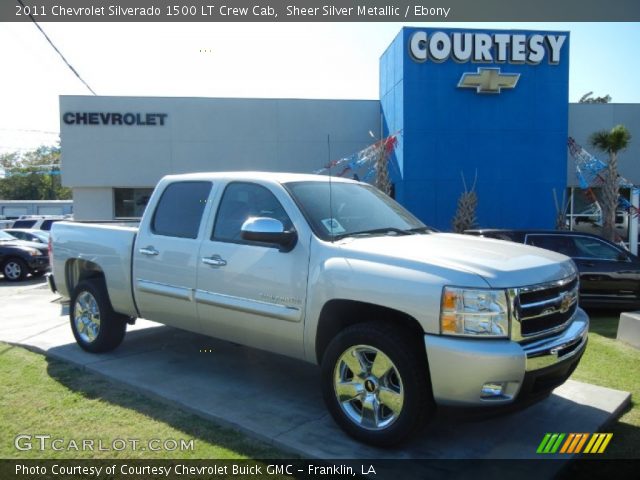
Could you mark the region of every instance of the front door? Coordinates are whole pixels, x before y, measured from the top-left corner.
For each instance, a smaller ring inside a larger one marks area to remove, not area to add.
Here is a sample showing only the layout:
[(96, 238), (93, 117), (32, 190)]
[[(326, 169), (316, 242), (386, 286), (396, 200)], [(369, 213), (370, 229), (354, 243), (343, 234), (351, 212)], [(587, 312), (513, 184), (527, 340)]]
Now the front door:
[(590, 298), (615, 301), (637, 300), (639, 291), (638, 278), (640, 272), (639, 265), (635, 262), (624, 252), (615, 247), (596, 238), (577, 236), (573, 238), (575, 246), (574, 260), (581, 274), (581, 285), (585, 299)]

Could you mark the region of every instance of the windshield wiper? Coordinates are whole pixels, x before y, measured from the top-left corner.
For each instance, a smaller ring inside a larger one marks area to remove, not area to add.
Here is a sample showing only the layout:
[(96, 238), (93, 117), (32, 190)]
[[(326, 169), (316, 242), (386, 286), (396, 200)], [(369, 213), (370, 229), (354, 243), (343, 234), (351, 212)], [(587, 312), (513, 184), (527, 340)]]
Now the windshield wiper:
[(415, 233), (411, 230), (405, 230), (393, 227), (385, 227), (383, 228), (373, 229), (353, 232), (341, 234), (334, 236), (334, 240), (339, 240), (348, 237), (359, 236), (374, 235), (381, 234), (394, 233), (398, 235), (411, 235)]
[(423, 233), (431, 233), (435, 231), (434, 229), (424, 226), (426, 227), (421, 227), (413, 228), (406, 231), (416, 234)]

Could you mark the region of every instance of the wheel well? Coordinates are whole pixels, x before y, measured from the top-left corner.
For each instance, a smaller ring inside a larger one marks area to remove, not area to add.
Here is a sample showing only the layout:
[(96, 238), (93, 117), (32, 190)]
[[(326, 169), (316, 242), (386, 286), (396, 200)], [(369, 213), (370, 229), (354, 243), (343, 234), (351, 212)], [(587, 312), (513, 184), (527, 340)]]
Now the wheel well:
[(26, 263), (24, 259), (23, 259), (18, 255), (9, 255), (2, 260), (1, 264), (3, 265), (10, 261), (11, 260), (18, 260), (24, 263)]
[(90, 261), (79, 259), (70, 259), (65, 266), (65, 278), (68, 291), (71, 296), (76, 287), (81, 281), (92, 278), (99, 278), (104, 279), (104, 273), (98, 265)]
[(316, 338), (316, 357), (319, 364), (330, 342), (340, 331), (354, 324), (375, 321), (384, 321), (398, 326), (420, 336), (424, 335), (424, 330), (417, 320), (408, 314), (390, 308), (364, 302), (349, 300), (331, 300), (325, 304), (321, 312), (318, 324)]

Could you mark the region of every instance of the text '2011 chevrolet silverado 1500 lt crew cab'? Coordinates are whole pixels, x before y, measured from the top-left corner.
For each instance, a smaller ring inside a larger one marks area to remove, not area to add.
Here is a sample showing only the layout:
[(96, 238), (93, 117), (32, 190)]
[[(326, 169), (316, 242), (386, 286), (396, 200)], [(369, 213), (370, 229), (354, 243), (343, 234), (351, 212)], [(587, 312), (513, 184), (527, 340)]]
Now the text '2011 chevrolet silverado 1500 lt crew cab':
[(509, 242), (433, 232), (396, 202), (369, 185), (350, 180), (311, 175), (242, 172), (165, 176), (154, 190), (138, 228), (64, 222), (55, 223), (52, 230), (53, 277), (61, 294), (70, 298), (70, 324), (79, 346), (91, 352), (111, 351), (123, 340), (127, 323), (142, 318), (322, 365), (322, 393), (330, 413), (347, 434), (377, 446), (397, 443), (417, 431), (432, 415), (437, 405), (466, 406), (498, 406), (549, 393), (572, 373), (587, 344), (588, 317), (578, 306), (578, 280), (573, 262), (561, 254)]

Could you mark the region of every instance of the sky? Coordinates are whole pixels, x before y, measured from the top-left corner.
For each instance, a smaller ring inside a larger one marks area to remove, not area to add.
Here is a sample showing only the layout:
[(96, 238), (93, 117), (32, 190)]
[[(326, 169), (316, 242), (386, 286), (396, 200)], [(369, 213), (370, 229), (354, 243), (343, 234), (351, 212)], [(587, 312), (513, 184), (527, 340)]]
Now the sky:
[[(640, 103), (640, 65), (637, 48), (640, 43), (640, 23), (410, 23), (41, 23), (42, 27), (70, 63), (98, 95), (129, 96), (378, 99), (378, 59), (403, 26), (427, 27), (550, 30), (571, 32), (569, 101), (576, 102), (585, 93), (593, 91), (595, 96), (611, 95), (614, 103)], [(69, 69), (32, 23), (0, 23), (0, 152), (27, 150), (42, 144), (55, 144), (59, 133), (58, 95), (92, 95)]]

